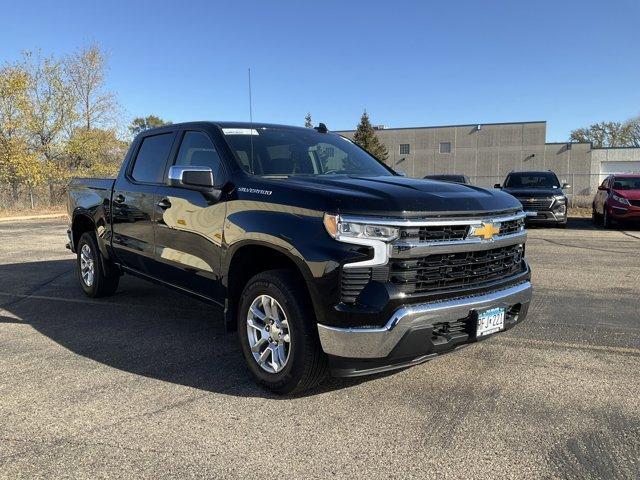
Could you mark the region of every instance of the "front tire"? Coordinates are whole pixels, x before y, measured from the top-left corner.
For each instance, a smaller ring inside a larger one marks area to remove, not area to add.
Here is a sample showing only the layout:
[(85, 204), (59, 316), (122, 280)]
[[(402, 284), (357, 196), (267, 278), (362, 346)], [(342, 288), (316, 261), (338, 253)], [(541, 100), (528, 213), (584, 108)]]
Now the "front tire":
[(77, 245), (77, 271), (81, 287), (87, 296), (94, 298), (109, 296), (113, 295), (116, 291), (118, 287), (120, 275), (115, 271), (105, 271), (104, 265), (94, 232), (85, 232), (81, 237)]
[(249, 369), (259, 384), (276, 393), (285, 394), (302, 391), (318, 385), (327, 375), (327, 360), (320, 346), (314, 313), (306, 292), (292, 273), (286, 270), (271, 270), (257, 275), (250, 279), (241, 295), (237, 321), (237, 331), (242, 352)]

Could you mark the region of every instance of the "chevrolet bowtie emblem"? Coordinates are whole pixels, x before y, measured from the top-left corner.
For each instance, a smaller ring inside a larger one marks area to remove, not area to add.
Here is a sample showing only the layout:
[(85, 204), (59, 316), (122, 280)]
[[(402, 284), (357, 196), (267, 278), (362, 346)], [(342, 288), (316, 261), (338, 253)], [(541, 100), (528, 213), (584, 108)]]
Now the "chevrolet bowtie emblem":
[(486, 240), (491, 240), (496, 235), (500, 232), (500, 224), (487, 223), (483, 223), (479, 226), (471, 226), (470, 236), (481, 237)]

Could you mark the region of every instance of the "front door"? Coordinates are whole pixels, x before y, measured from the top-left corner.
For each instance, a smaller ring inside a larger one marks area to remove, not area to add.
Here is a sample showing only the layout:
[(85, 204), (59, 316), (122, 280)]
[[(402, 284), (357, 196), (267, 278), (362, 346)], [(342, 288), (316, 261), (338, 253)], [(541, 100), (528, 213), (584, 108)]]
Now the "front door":
[[(220, 264), (223, 224), (225, 217), (226, 206), (224, 202), (214, 200), (205, 193), (187, 189), (163, 185), (158, 187), (155, 198), (155, 251), (157, 266), (160, 270), (156, 275), (161, 278), (170, 280), (173, 284), (213, 299), (221, 299)], [(210, 167), (214, 175), (214, 183), (219, 184), (222, 180), (222, 169), (219, 154), (207, 132), (191, 130), (183, 133), (174, 165)]]

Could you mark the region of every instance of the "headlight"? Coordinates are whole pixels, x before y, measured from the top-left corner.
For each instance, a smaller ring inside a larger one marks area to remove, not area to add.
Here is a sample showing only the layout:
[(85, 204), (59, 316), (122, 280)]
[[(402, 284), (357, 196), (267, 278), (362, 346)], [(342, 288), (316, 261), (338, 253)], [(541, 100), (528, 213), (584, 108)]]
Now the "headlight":
[(629, 205), (631, 205), (630, 204), (629, 200), (625, 198), (615, 194), (612, 194), (611, 196), (613, 200), (614, 200), (622, 204)]
[(388, 226), (371, 224), (342, 220), (339, 215), (332, 215), (325, 213), (323, 221), (325, 227), (328, 233), (334, 238), (338, 240), (357, 239), (368, 239), (389, 242), (398, 238), (399, 232), (398, 228)]
[(567, 209), (566, 205), (565, 204), (561, 204), (563, 205), (560, 205), (555, 208), (554, 209), (555, 212), (559, 214), (565, 214)]
[(555, 201), (560, 202), (566, 202), (566, 197), (563, 195), (555, 195), (554, 197)]

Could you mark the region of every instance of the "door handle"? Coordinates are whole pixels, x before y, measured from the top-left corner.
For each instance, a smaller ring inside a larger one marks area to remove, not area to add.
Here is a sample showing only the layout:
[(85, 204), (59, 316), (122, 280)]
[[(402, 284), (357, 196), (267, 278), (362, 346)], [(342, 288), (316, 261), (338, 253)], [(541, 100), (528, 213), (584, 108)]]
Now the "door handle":
[(163, 199), (157, 203), (157, 206), (163, 209), (166, 209), (171, 207), (171, 202), (166, 198)]
[(125, 201), (125, 197), (121, 194), (119, 194), (114, 198), (114, 202), (117, 203), (123, 203)]

